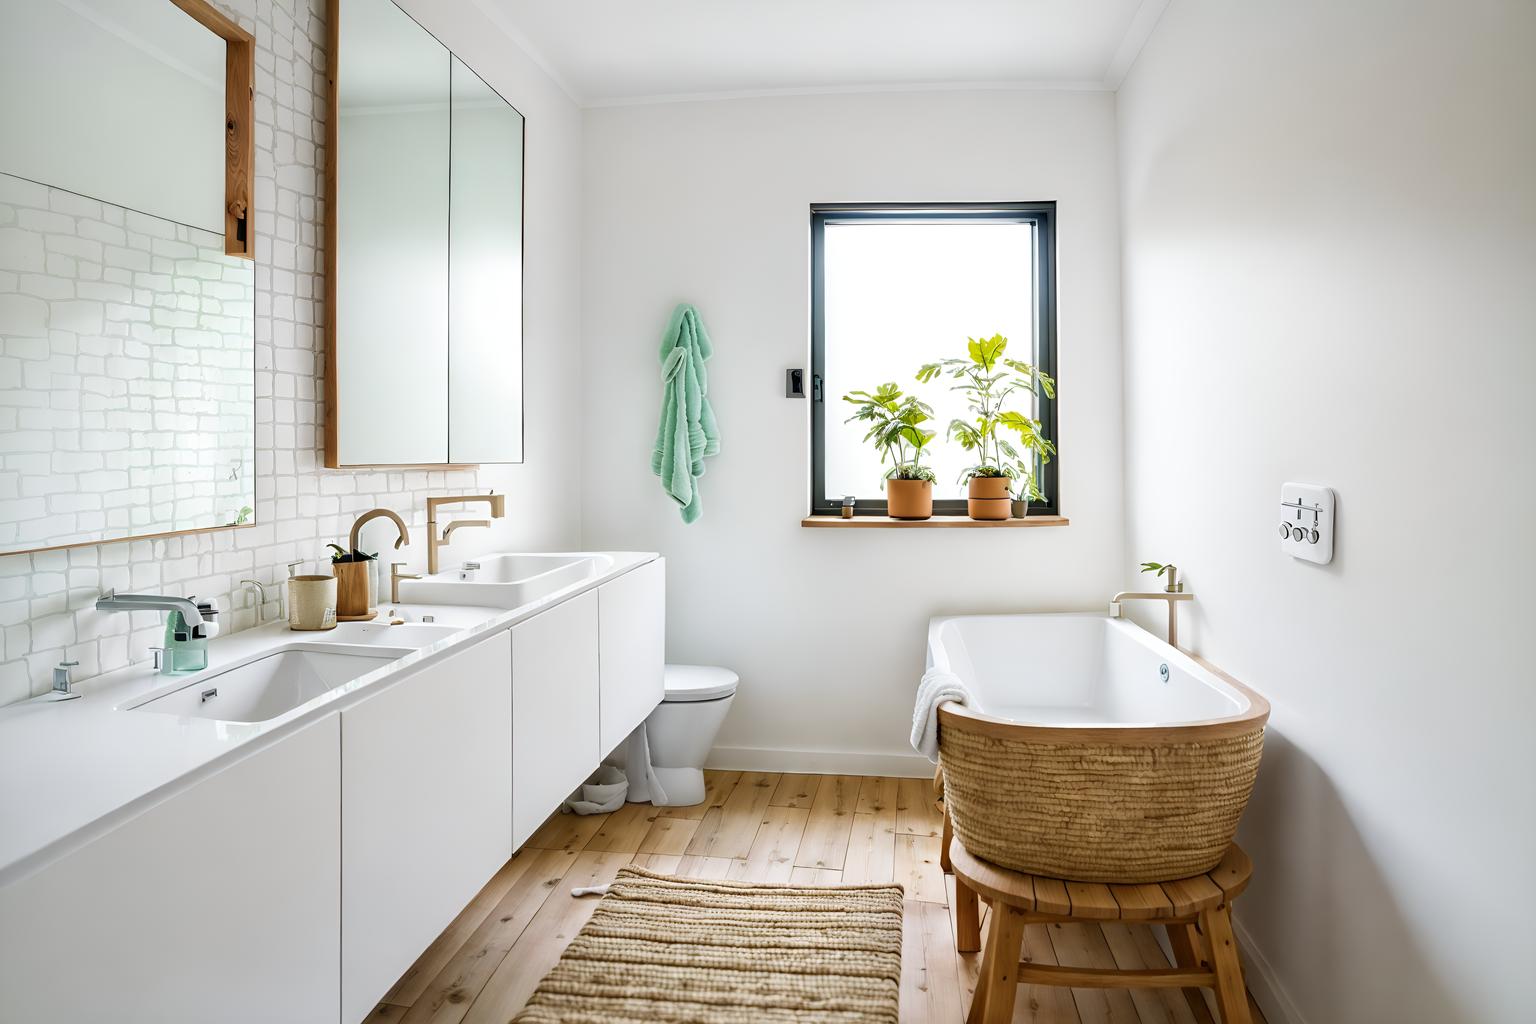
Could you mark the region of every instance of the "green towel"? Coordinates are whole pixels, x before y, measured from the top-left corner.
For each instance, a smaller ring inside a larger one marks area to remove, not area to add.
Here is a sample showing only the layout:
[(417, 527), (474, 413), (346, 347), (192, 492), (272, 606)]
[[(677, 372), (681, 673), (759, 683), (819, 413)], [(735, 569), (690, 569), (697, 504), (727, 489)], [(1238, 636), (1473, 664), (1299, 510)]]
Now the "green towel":
[(651, 470), (660, 478), (665, 492), (680, 506), (683, 522), (692, 524), (701, 514), (698, 478), (704, 474), (703, 458), (718, 454), (720, 447), (718, 427), (707, 396), (707, 372), (704, 363), (712, 354), (712, 347), (696, 309), (687, 303), (676, 306), (660, 348), (663, 382), (662, 410), (657, 438), (651, 457)]

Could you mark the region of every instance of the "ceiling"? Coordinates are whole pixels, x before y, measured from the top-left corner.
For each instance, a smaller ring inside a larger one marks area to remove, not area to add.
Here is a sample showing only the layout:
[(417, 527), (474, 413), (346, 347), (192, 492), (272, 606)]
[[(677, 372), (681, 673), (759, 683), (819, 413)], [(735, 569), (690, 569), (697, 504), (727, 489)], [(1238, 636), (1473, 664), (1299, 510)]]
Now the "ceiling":
[(580, 104), (592, 106), (721, 96), (933, 87), (1116, 89), (1169, 0), (557, 0), (474, 0)]

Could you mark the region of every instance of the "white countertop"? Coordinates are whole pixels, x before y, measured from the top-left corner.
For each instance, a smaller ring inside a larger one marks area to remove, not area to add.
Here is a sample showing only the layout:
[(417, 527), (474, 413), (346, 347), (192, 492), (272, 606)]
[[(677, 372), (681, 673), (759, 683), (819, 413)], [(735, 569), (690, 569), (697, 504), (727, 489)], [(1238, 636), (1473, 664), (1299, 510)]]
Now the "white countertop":
[(659, 557), (654, 553), (601, 552), (614, 560), (611, 568), (516, 609), (439, 605), (396, 605), (412, 623), (430, 613), (439, 625), (462, 627), (460, 631), (407, 654), (266, 722), (240, 723), (122, 709), (158, 690), (188, 686), (262, 653), (295, 644), (334, 644), (325, 632), (293, 632), (281, 621), (209, 641), (209, 670), (168, 677), (141, 663), (77, 684), (81, 699), (58, 702), (23, 702), (0, 709), (0, 888), (28, 875), (146, 809), (257, 750), (359, 700), (418, 667), (486, 635), (499, 631)]

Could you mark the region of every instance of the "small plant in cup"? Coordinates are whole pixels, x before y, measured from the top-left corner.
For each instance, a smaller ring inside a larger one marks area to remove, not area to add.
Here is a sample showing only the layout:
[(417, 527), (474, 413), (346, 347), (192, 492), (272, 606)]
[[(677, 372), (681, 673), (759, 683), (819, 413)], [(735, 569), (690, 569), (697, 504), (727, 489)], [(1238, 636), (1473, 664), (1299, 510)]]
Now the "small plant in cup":
[(356, 549), (349, 552), (340, 545), (332, 543), (326, 546), (333, 551), (331, 558), (332, 564), (371, 561), (377, 559), (377, 554), (368, 554)]
[(1010, 498), (1016, 484), (1021, 498), (1044, 500), (1044, 495), (1037, 482), (1035, 471), (1055, 454), (1055, 445), (1045, 437), (1040, 421), (1006, 408), (1009, 399), (1020, 392), (1031, 395), (1038, 391), (1053, 399), (1056, 385), (1051, 377), (1031, 364), (1004, 357), (1008, 340), (999, 334), (983, 339), (968, 338), (967, 356), (924, 364), (916, 378), (924, 384), (944, 374), (958, 382), (950, 388), (966, 395), (974, 420), (954, 419), (948, 426), (948, 437), (977, 454), (977, 464), (966, 469), (959, 478), (968, 485), (968, 511), (972, 519), (1001, 520), (1010, 518)]
[(1178, 571), (1176, 566), (1172, 564), (1164, 564), (1150, 561), (1142, 563), (1140, 572), (1145, 573), (1153, 573), (1155, 578), (1167, 576), (1166, 592), (1175, 593), (1183, 591), (1183, 583), (1178, 580)]
[(889, 382), (879, 386), (874, 393), (858, 390), (844, 395), (843, 400), (857, 407), (855, 413), (845, 421), (869, 424), (864, 439), (880, 453), (882, 464), (889, 463), (881, 482), (887, 494), (889, 516), (902, 519), (926, 519), (932, 516), (932, 491), (935, 475), (932, 469), (922, 464), (924, 450), (936, 433), (922, 426), (932, 418), (933, 409), (912, 395), (904, 395), (897, 383)]

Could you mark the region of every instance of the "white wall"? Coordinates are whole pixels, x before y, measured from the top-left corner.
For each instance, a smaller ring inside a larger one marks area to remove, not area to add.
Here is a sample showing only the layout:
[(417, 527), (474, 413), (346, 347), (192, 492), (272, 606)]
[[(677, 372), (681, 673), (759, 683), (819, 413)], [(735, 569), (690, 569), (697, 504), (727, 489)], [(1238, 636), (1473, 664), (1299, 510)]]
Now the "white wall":
[[(256, 232), (256, 525), (246, 530), (0, 557), (0, 705), (48, 688), (51, 666), (64, 658), (81, 661), (79, 680), (144, 659), (161, 634), (157, 614), (97, 613), (92, 606), (101, 588), (215, 596), (229, 609), (225, 628), (251, 626), (257, 613), (239, 579), (277, 583), (291, 559), (321, 560), (326, 542), (343, 541), (356, 515), (378, 504), (396, 509), (410, 524), (414, 544), (398, 554), (388, 549), (389, 525), (371, 524), (363, 545), (421, 568), (425, 562), (425, 497), (495, 487), (508, 496), (506, 516), (491, 528), (457, 533), (445, 559), (496, 549), (568, 549), (578, 546), (579, 521), (568, 505), (550, 500), (550, 494), (571, 491), (571, 467), (579, 457), (580, 412), (572, 389), (552, 384), (579, 377), (580, 112), (564, 92), (480, 13), (472, 0), (413, 0), (403, 5), (527, 116), (525, 334), (527, 388), (526, 464), (450, 473), (323, 470), (318, 426), (323, 420), (322, 202), (325, 0), (242, 0), (225, 8), (257, 36), (255, 228)], [(269, 614), (277, 613), (276, 588), (269, 586)]]
[[(744, 680), (716, 751), (721, 764), (875, 770), (916, 767), (907, 739), (913, 689), (922, 670), (926, 620), (943, 612), (1099, 607), (1121, 578), (1123, 544), (1117, 231), (1112, 97), (1103, 94), (929, 93), (759, 99), (588, 110), (585, 125), (583, 542), (590, 547), (658, 549), (668, 557), (668, 658), (731, 666)], [(1059, 202), (1060, 494), (1070, 527), (1011, 531), (832, 531), (801, 529), (809, 492), (809, 402), (783, 398), (784, 369), (808, 365), (808, 208), (813, 202), (1047, 200)], [(703, 481), (703, 518), (687, 527), (648, 469), (660, 400), (658, 340), (677, 301), (696, 303), (715, 342), (709, 388), (724, 440)], [(806, 761), (744, 748), (822, 751), (844, 755)]]
[[(1529, 1019), (1536, 948), (1527, 912), (1533, 901), (1536, 674), (1516, 638), (1529, 634), (1528, 578), (1536, 560), (1530, 426), (1536, 315), (1536, 6), (1517, 0), (1252, 4), (1175, 0), (1119, 96), (1124, 235), (1126, 432), (1129, 556), (1177, 561), (1196, 595), (1188, 645), (1265, 693), (1275, 706), (1258, 788), (1240, 834), (1256, 863), (1255, 883), (1237, 906), (1258, 966), (1277, 986), (1255, 979), (1272, 1022), (1491, 1022)], [(1331, 484), (1339, 494), (1337, 558), (1325, 569), (1282, 557), (1274, 531), (1279, 484), (1289, 479)]]

